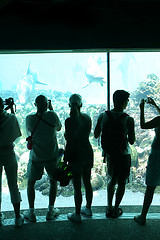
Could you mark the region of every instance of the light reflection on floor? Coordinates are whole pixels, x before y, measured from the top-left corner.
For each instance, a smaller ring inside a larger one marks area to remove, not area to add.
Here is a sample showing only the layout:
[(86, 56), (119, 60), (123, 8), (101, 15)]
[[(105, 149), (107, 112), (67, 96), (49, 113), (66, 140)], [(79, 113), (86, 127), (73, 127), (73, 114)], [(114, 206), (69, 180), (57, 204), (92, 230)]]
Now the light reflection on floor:
[[(83, 221), (90, 220), (88, 221), (97, 220), (106, 220), (111, 218), (106, 218), (105, 213), (94, 213), (92, 217), (88, 217), (82, 216), (82, 221)], [(118, 218), (120, 220), (129, 219), (133, 219), (136, 214), (137, 216), (137, 213), (123, 213), (123, 215)], [(52, 220), (48, 222), (61, 221), (68, 221), (67, 214), (61, 214), (53, 220)], [(147, 215), (147, 219), (156, 219), (160, 220), (160, 213), (148, 213)], [(4, 221), (3, 226), (14, 225), (14, 219), (4, 219)], [(44, 216), (37, 216), (37, 223), (47, 222), (46, 221), (46, 217)], [(37, 224), (35, 223), (31, 223), (25, 220), (24, 223), (25, 224)], [(113, 221), (117, 219), (112, 219)]]

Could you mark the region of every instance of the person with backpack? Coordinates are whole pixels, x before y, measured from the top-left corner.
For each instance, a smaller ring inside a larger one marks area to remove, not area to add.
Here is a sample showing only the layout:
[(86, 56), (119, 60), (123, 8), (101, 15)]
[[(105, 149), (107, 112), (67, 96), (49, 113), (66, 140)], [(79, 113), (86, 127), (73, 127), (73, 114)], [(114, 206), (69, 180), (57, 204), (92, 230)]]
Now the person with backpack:
[[(98, 139), (101, 135), (101, 144), (103, 151), (105, 160), (107, 161), (107, 175), (108, 180), (107, 185), (107, 192), (108, 206), (106, 210), (106, 217), (116, 218), (122, 215), (123, 211), (119, 206), (121, 202), (125, 192), (125, 186), (129, 177), (130, 173), (131, 161), (131, 152), (129, 144), (134, 144), (135, 140), (135, 134), (134, 119), (124, 112), (128, 104), (129, 98), (129, 93), (123, 90), (116, 90), (113, 95), (113, 101), (114, 107), (112, 110), (106, 111), (100, 114), (94, 131), (94, 137)], [(112, 206), (113, 198), (115, 191), (115, 185), (118, 184), (116, 192), (115, 204), (114, 207)]]

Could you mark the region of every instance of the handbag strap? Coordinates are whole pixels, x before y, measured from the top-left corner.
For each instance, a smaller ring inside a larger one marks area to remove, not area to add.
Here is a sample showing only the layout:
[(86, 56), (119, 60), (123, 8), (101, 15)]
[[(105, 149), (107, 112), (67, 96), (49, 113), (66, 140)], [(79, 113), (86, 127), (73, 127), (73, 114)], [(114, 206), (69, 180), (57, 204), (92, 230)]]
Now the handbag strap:
[(55, 127), (57, 127), (53, 125), (42, 118), (42, 116), (39, 116), (38, 114), (38, 116), (40, 119), (42, 121), (48, 125), (54, 128)]
[(48, 125), (54, 128), (55, 126), (51, 124), (42, 118), (42, 115), (38, 115), (36, 112), (36, 114), (38, 117), (39, 118), (31, 134), (31, 138), (32, 137), (40, 121), (40, 120), (47, 124)]
[(31, 138), (32, 137), (41, 119), (38, 115), (39, 114), (35, 114), (39, 117), (37, 122), (31, 134)]

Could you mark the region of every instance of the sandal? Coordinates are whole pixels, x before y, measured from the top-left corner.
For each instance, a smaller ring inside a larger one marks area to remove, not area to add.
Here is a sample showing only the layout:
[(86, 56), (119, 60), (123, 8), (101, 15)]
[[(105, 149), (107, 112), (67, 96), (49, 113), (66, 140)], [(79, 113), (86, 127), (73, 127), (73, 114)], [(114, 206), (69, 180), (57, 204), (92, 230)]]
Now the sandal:
[(113, 213), (113, 209), (109, 209), (107, 206), (106, 211), (106, 217), (111, 218), (112, 218)]
[(112, 216), (112, 218), (117, 218), (121, 216), (123, 214), (123, 210), (120, 208), (119, 208), (115, 211), (114, 209)]

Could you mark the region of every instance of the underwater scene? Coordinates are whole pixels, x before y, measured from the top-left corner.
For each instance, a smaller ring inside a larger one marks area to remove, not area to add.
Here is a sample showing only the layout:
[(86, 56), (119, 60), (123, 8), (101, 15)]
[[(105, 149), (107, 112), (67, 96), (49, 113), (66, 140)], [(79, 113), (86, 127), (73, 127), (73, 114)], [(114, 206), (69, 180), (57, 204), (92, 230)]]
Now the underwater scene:
[[(65, 120), (69, 115), (70, 110), (68, 104), (69, 98), (71, 94), (76, 93), (80, 94), (83, 99), (82, 111), (90, 115), (92, 122), (92, 129), (90, 139), (94, 152), (94, 167), (92, 170), (92, 184), (95, 197), (104, 191), (105, 195), (107, 177), (106, 176), (106, 165), (103, 161), (102, 150), (100, 144), (100, 140), (96, 140), (93, 135), (94, 130), (99, 114), (107, 109), (107, 52), (90, 52), (88, 53), (42, 53), (0, 54), (0, 96), (3, 100), (13, 97), (16, 107), (16, 115), (22, 131), (22, 136), (15, 141), (15, 150), (18, 162), (18, 182), (19, 188), (22, 194), (22, 202), (27, 200), (27, 194), (26, 190), (27, 184), (27, 165), (29, 158), (29, 151), (26, 146), (26, 138), (25, 119), (28, 114), (36, 111), (34, 104), (35, 98), (41, 93), (51, 100), (53, 107), (60, 119), (63, 127), (61, 131), (57, 133), (57, 136), (59, 148), (65, 148), (64, 129), (64, 124)], [(140, 116), (139, 105), (142, 98), (152, 97), (159, 106), (160, 102), (159, 97), (160, 83), (160, 53), (146, 52), (114, 52), (110, 54), (110, 100), (112, 109), (112, 96), (114, 91), (118, 89), (123, 89), (130, 92), (130, 100), (126, 112), (132, 116), (135, 120), (136, 141), (132, 148), (132, 165), (131, 169), (130, 180), (126, 187), (130, 194), (140, 193), (141, 195), (145, 190), (145, 175), (147, 162), (154, 136), (154, 129), (146, 130), (140, 128)], [(49, 180), (45, 172), (42, 179), (36, 182), (36, 194), (39, 194), (40, 198), (49, 194)], [(65, 206), (65, 201), (73, 196), (73, 187), (71, 182), (67, 187), (61, 187), (58, 183), (57, 199), (63, 197), (62, 207)], [(147, 121), (158, 115), (154, 108), (146, 104), (145, 111), (145, 117)], [(2, 199), (9, 195), (5, 173), (3, 173), (3, 184)], [(9, 210), (7, 206), (2, 201), (2, 210)], [(155, 191), (159, 194), (160, 190), (158, 187)], [(103, 205), (106, 205), (106, 196), (104, 196), (105, 201)], [(38, 202), (36, 207), (42, 207)]]

